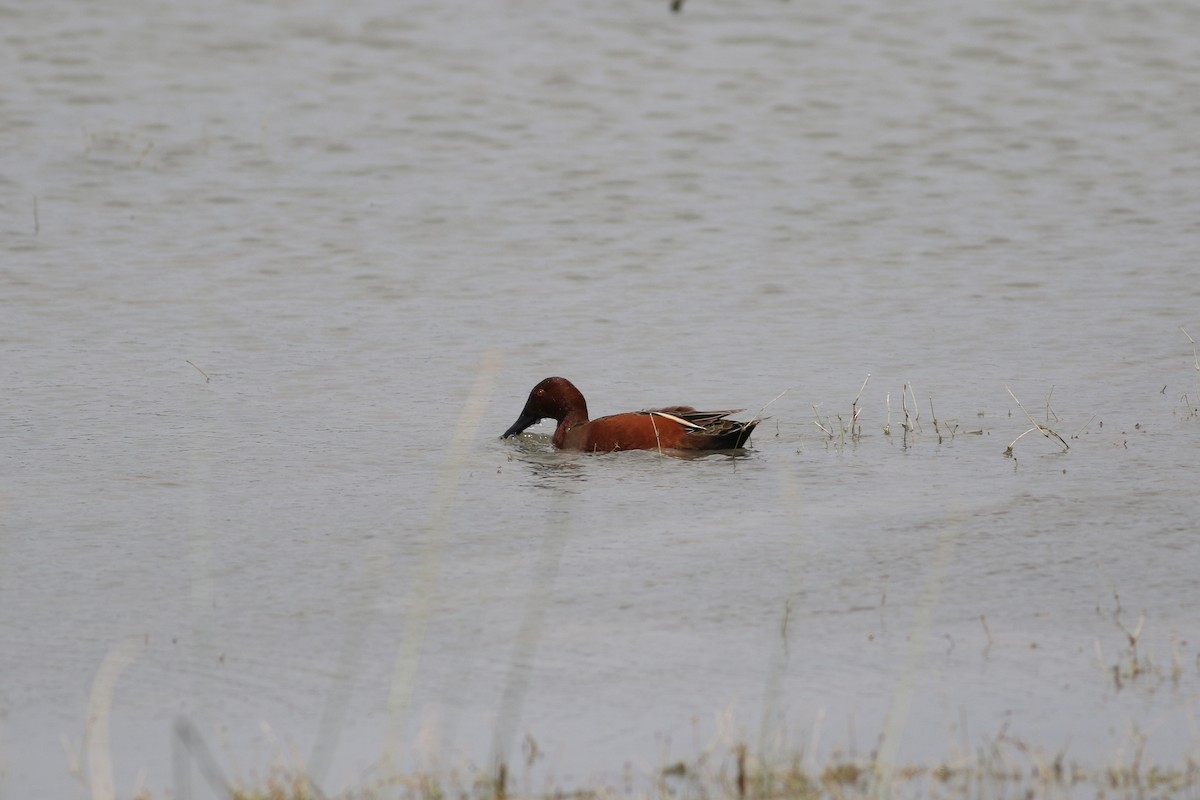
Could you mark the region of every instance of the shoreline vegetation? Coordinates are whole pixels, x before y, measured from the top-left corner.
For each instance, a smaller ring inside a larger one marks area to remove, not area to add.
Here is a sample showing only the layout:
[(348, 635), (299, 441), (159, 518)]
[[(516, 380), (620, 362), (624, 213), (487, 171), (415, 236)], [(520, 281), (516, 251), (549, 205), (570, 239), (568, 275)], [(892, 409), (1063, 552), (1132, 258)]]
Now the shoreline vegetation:
[[(181, 766), (177, 758), (174, 790), (158, 796), (143, 788), (133, 793), (134, 800), (165, 796), (180, 800), (212, 796), (234, 800), (614, 800), (618, 798), (651, 798), (658, 800), (849, 800), (861, 798), (931, 798), (983, 800), (1058, 798), (1200, 798), (1200, 750), (1174, 765), (1151, 764), (1144, 756), (1145, 736), (1134, 734), (1134, 751), (1106, 765), (1084, 765), (1069, 758), (1065, 751), (1045, 752), (1003, 731), (971, 753), (930, 766), (882, 763), (877, 752), (865, 757), (833, 756), (820, 765), (801, 751), (776, 759), (759, 758), (743, 743), (711, 750), (690, 761), (676, 761), (640, 777), (627, 765), (619, 782), (598, 781), (582, 786), (556, 786), (552, 777), (534, 778), (534, 765), (541, 752), (530, 737), (524, 747), (524, 775), (516, 776), (506, 762), (494, 769), (420, 770), (379, 777), (333, 793), (323, 789), (302, 764), (276, 763), (262, 776), (226, 781), (201, 741), (192, 739), (184, 758), (195, 762), (196, 770)], [(202, 778), (193, 786), (192, 771)]]

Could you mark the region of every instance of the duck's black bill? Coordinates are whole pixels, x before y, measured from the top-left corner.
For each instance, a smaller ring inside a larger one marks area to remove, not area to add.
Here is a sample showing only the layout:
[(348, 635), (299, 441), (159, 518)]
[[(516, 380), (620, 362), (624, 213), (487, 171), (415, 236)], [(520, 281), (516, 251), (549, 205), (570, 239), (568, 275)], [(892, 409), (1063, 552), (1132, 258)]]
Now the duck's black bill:
[(502, 434), (501, 438), (509, 438), (522, 432), (529, 427), (539, 422), (541, 418), (530, 414), (522, 414), (511, 427)]

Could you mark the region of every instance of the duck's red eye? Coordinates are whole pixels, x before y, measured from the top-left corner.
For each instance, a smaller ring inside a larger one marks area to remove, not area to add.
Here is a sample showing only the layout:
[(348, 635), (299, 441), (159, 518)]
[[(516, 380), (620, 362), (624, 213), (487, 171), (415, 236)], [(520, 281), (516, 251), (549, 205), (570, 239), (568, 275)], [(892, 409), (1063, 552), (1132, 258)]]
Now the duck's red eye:
[(536, 396), (540, 397), (544, 395), (545, 391), (544, 389), (539, 389), (535, 392)]

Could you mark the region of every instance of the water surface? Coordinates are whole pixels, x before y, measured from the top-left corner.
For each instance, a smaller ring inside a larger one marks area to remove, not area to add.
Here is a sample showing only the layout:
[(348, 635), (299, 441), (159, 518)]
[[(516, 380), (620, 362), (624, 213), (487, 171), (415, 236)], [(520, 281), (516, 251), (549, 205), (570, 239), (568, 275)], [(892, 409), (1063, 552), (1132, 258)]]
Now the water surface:
[[(1000, 731), (1093, 765), (1127, 760), (1143, 740), (1148, 758), (1172, 764), (1196, 755), (1200, 598), (1195, 479), (1200, 381), (1185, 329), (1198, 336), (1200, 13), (1187, 4), (919, 3), (899, 10), (830, 3), (687, 4), (678, 16), (656, 2), (563, 7), (437, 3), (130, 5), (110, 9), (58, 0), (4, 11), (0, 147), (0, 632), (0, 796), (86, 795), (85, 723), (108, 678), (111, 765), (118, 794), (172, 792), (172, 725), (188, 719), (229, 773), (247, 775), (294, 751), (334, 791), (375, 775), (386, 752), (405, 765), (486, 765), (497, 755), (518, 760), (527, 734), (543, 753), (531, 780), (568, 786), (638, 774), (741, 740), (765, 752), (884, 753), (925, 764), (971, 752)], [(777, 396), (745, 456), (679, 460), (647, 452), (591, 457), (553, 453), (545, 424), (519, 440), (498, 441), (536, 381), (555, 373), (577, 382), (596, 414), (671, 404), (758, 409)], [(1031, 424), (1008, 391), (1071, 447), (1030, 434), (1002, 453)], [(825, 435), (849, 418), (858, 395), (860, 438)], [(1125, 633), (1138, 630), (1136, 675)]]

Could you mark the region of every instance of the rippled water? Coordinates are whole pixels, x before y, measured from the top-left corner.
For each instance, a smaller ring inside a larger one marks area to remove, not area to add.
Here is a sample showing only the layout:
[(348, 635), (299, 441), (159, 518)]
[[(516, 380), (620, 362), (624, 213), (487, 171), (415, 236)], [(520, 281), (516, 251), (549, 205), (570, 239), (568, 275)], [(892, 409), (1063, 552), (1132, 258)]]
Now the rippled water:
[[(537, 780), (567, 786), (640, 774), (734, 740), (813, 756), (873, 750), (926, 763), (970, 752), (1000, 730), (1095, 765), (1128, 759), (1144, 734), (1147, 757), (1174, 763), (1198, 750), (1200, 551), (1195, 476), (1200, 378), (1186, 333), (1199, 336), (1200, 12), (1188, 4), (915, 3), (902, 9), (829, 3), (654, 3), (568, 5), (355, 2), (90, 5), (57, 0), (0, 10), (0, 383), (0, 797), (69, 796), (103, 758), (100, 719), (108, 719), (115, 788), (172, 791), (173, 724), (189, 719), (228, 773), (247, 774), (294, 750), (332, 789), (361, 782), (389, 751), (408, 764), (482, 764), (538, 742)], [(546, 425), (520, 440), (498, 441), (535, 381), (554, 373), (574, 379), (597, 414), (675, 403), (756, 410), (778, 395), (745, 457), (678, 460), (640, 452), (588, 458), (551, 452)], [(1002, 453), (1030, 424), (1007, 390), (1071, 447), (1030, 434)], [(823, 433), (848, 420), (866, 376), (857, 439)], [(1133, 630), (1142, 674), (1129, 675)], [(915, 400), (920, 431), (902, 435)]]

